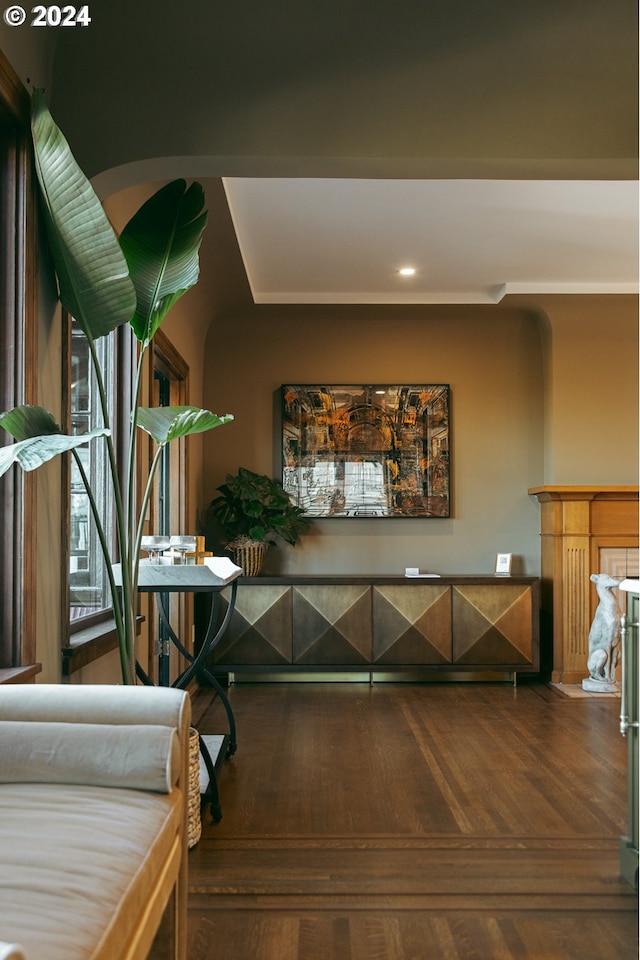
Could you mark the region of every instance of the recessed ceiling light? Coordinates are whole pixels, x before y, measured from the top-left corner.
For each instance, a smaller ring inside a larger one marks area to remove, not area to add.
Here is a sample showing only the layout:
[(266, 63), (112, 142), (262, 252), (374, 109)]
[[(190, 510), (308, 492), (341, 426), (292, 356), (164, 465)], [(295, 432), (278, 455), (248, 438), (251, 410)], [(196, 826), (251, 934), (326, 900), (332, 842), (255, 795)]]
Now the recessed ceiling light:
[(400, 275), (406, 277), (415, 275), (416, 271), (414, 267), (403, 267), (398, 271)]

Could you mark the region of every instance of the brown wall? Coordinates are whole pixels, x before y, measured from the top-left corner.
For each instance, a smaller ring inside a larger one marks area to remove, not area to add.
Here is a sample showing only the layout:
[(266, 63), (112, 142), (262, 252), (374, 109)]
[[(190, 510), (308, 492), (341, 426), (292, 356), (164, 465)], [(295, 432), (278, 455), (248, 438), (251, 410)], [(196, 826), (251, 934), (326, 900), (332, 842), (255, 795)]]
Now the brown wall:
[(205, 404), (218, 413), (233, 412), (235, 422), (205, 437), (204, 472), (206, 502), (215, 494), (215, 486), (240, 465), (275, 476), (280, 475), (278, 393), (281, 383), (450, 383), (452, 400), (452, 519), (397, 520), (333, 519), (313, 522), (313, 530), (296, 549), (285, 546), (269, 555), (268, 565), (285, 571), (314, 572), (402, 573), (407, 565), (438, 572), (493, 573), (496, 552), (513, 552), (519, 569), (532, 574), (539, 570), (538, 513), (526, 490), (543, 479), (543, 410), (542, 343), (537, 319), (525, 311), (478, 307), (380, 308), (259, 308), (228, 316), (212, 324), (206, 347)]
[(585, 296), (538, 297), (537, 302), (546, 319), (542, 324), (548, 335), (546, 357), (545, 484), (635, 484), (638, 475), (638, 299), (634, 296)]
[(444, 573), (492, 573), (496, 552), (513, 552), (517, 569), (533, 574), (539, 573), (539, 506), (526, 490), (540, 483), (637, 484), (638, 365), (637, 356), (637, 303), (634, 297), (562, 297), (505, 301), (496, 307), (258, 307), (227, 315), (212, 324), (206, 346), (204, 404), (219, 413), (233, 412), (236, 422), (204, 439), (204, 503), (208, 502), (225, 475), (241, 465), (276, 476), (280, 474), (278, 387), (283, 383), (449, 382), (452, 393), (452, 519), (443, 520), (316, 520), (312, 532), (295, 549), (285, 546), (269, 555), (266, 569), (303, 572), (402, 572), (407, 565)]

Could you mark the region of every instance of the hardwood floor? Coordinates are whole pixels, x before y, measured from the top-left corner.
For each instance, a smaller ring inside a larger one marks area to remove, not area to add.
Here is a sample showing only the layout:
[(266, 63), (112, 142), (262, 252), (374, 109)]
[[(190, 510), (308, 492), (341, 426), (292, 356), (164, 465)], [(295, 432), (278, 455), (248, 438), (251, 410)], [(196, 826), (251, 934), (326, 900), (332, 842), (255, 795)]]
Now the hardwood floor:
[[(638, 957), (637, 896), (618, 875), (618, 837), (626, 832), (626, 743), (618, 732), (618, 699), (569, 699), (541, 683), (513, 687), (506, 684), (239, 684), (229, 689), (238, 727), (238, 753), (223, 765), (219, 779), (223, 818), (216, 826), (205, 816), (201, 841), (190, 853), (189, 960), (634, 960)], [(203, 734), (225, 731), (222, 706), (205, 689), (194, 696), (194, 723)]]

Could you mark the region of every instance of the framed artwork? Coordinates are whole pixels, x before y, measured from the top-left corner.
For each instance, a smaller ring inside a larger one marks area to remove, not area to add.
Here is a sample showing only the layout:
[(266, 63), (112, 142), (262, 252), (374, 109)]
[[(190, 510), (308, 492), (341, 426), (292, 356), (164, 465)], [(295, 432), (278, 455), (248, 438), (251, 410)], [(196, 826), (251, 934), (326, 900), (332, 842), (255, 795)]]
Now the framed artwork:
[(450, 390), (446, 384), (417, 385), (282, 385), (282, 433), (283, 485), (293, 502), (304, 508), (310, 517), (366, 517), (445, 518), (450, 516)]
[(512, 553), (498, 553), (496, 557), (496, 561), (495, 574), (498, 576), (509, 576), (511, 573), (512, 557)]

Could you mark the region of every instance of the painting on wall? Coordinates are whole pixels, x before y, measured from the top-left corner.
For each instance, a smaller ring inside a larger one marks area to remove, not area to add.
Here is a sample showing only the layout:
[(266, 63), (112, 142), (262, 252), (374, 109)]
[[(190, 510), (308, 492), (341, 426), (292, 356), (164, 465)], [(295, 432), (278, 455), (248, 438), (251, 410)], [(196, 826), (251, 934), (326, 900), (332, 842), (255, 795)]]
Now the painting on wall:
[(283, 486), (297, 505), (302, 506), (310, 517), (340, 517), (445, 518), (450, 516), (450, 390), (446, 384), (417, 385), (282, 385), (282, 430)]

